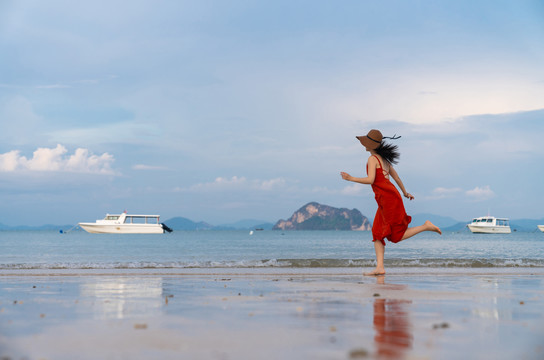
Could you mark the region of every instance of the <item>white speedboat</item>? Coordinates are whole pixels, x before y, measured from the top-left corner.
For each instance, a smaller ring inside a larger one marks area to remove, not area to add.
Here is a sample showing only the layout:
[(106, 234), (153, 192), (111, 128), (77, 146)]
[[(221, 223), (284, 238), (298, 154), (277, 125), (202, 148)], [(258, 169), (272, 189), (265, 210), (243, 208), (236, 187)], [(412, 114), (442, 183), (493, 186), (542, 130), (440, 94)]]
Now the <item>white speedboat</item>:
[(544, 225), (537, 225), (538, 229), (543, 232), (544, 232)]
[(82, 222), (78, 224), (81, 228), (90, 233), (127, 234), (157, 234), (173, 231), (169, 227), (159, 221), (160, 215), (130, 215), (125, 212), (119, 215), (113, 215), (107, 214), (105, 218), (101, 220), (97, 220), (94, 223)]
[(509, 219), (503, 218), (497, 218), (490, 216), (486, 216), (484, 217), (474, 218), (471, 223), (467, 225), (472, 233), (500, 233), (504, 234), (507, 233), (511, 233), (511, 229), (509, 225)]

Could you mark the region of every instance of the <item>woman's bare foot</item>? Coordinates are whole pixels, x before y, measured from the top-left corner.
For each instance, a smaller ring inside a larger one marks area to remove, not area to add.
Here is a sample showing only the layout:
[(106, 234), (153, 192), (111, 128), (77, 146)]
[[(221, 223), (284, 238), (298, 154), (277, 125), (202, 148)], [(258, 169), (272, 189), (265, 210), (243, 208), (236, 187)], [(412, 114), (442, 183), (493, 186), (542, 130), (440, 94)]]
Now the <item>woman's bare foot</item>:
[(385, 275), (385, 269), (381, 268), (383, 269), (375, 269), (375, 270), (371, 272), (363, 273), (364, 276), (376, 276)]
[(440, 234), (442, 234), (442, 233), (439, 227), (438, 227), (428, 220), (426, 221), (425, 221), (424, 225), (427, 229), (427, 231), (432, 231), (436, 232)]

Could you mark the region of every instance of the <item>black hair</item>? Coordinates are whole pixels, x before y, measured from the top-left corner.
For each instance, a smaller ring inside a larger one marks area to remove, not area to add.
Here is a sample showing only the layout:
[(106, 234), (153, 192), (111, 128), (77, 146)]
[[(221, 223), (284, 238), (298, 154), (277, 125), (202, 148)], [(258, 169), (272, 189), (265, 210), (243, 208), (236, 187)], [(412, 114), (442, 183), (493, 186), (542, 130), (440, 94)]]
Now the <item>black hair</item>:
[(400, 156), (397, 145), (386, 143), (382, 141), (380, 145), (375, 150), (376, 153), (381, 156), (384, 160), (390, 164), (397, 164)]

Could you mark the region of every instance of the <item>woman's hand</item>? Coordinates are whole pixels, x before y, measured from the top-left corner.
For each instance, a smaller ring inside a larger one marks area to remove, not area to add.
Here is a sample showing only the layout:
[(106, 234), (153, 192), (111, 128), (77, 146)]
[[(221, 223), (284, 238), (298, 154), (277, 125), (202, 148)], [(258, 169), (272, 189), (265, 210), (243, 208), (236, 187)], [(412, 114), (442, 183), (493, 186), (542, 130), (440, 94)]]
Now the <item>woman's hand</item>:
[(357, 183), (366, 184), (372, 184), (374, 180), (372, 179), (371, 181), (370, 177), (360, 178), (351, 176), (350, 174), (343, 172), (340, 173), (340, 174), (343, 179), (349, 181)]
[(404, 196), (410, 200), (413, 200), (414, 198), (414, 196), (413, 195), (409, 193), (405, 193)]
[(349, 174), (345, 172), (341, 172), (340, 174), (343, 179), (349, 181), (351, 181), (352, 176)]

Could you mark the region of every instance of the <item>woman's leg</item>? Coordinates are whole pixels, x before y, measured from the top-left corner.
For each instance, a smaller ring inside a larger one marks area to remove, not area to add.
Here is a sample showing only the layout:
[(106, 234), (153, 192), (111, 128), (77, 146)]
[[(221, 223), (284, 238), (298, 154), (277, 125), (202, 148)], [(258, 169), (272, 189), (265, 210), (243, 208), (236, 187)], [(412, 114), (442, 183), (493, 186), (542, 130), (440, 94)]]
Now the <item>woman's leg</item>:
[(377, 240), (375, 241), (374, 242), (375, 249), (377, 264), (376, 269), (373, 271), (368, 273), (364, 273), (364, 275), (383, 275), (385, 274), (384, 263), (384, 257), (385, 247), (382, 243), (381, 241)]
[(423, 225), (412, 227), (407, 229), (402, 238), (401, 241), (409, 238), (422, 232), (427, 231), (433, 231), (442, 234), (440, 228), (436, 226), (429, 221), (427, 219)]

